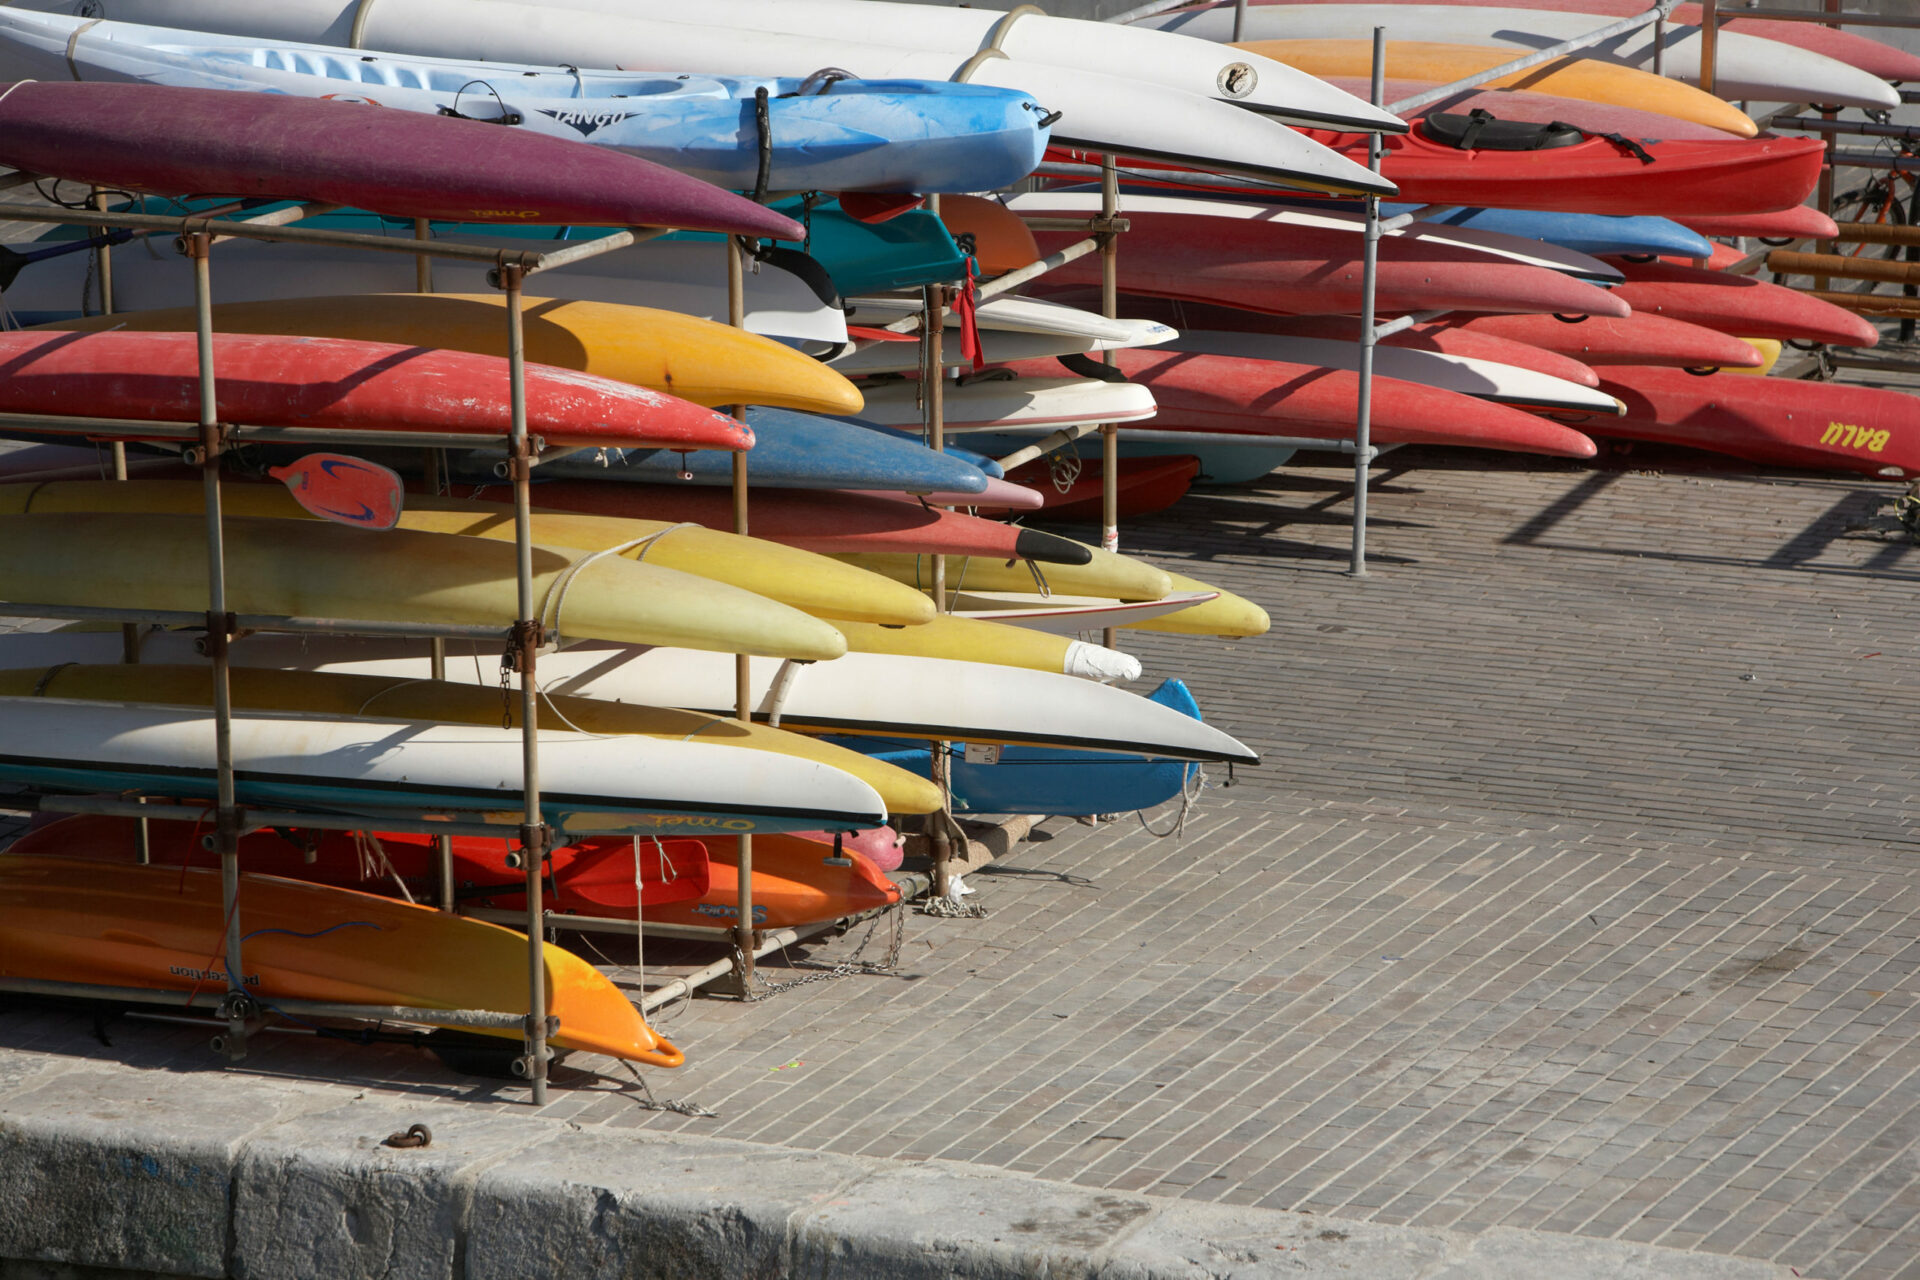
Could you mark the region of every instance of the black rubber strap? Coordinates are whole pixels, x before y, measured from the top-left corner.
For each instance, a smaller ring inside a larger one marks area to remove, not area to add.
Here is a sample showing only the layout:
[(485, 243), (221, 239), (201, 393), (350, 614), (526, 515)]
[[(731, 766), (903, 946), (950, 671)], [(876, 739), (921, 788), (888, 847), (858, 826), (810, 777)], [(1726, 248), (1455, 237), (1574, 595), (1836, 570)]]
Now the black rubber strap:
[(758, 172), (752, 199), (757, 203), (764, 203), (769, 185), (772, 155), (772, 147), (769, 94), (765, 85), (755, 90), (755, 114), (758, 136)]
[(1609, 141), (1640, 160), (1643, 165), (1655, 164), (1655, 157), (1637, 141), (1617, 132), (1594, 134), (1593, 136)]
[(1063, 367), (1079, 376), (1096, 379), (1111, 383), (1125, 383), (1130, 380), (1117, 368), (1091, 358), (1081, 352), (1058, 355), (1057, 360)]

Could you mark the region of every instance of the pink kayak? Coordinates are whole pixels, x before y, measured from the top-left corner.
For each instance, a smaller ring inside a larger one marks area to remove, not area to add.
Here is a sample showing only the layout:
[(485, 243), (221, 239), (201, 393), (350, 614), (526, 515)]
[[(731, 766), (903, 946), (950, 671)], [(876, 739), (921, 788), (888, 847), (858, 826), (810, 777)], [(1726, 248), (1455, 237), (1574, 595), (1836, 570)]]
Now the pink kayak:
[[(1161, 410), (1152, 428), (1330, 439), (1353, 437), (1359, 377), (1351, 372), (1279, 361), (1145, 349), (1112, 352), (1126, 377), (1151, 389)], [(1375, 377), (1372, 405), (1372, 439), (1379, 443), (1431, 443), (1585, 458), (1595, 454), (1588, 436), (1539, 416), (1462, 394), (1395, 378)], [(1025, 375), (1043, 376), (1051, 362), (1035, 360), (1005, 366)]]
[(1756, 278), (1656, 262), (1620, 264), (1628, 280), (1613, 291), (1637, 313), (1656, 314), (1709, 327), (1734, 336), (1813, 341), (1845, 346), (1872, 347), (1880, 340), (1878, 330), (1870, 321), (1834, 305)]
[(1811, 206), (1799, 205), (1791, 208), (1764, 214), (1732, 215), (1714, 217), (1692, 216), (1677, 218), (1679, 222), (1700, 234), (1712, 237), (1808, 238), (1827, 239), (1837, 235), (1837, 226), (1832, 218)]
[[(215, 333), (213, 355), (220, 421), (247, 425), (393, 433), (507, 434), (510, 426), (509, 365), (502, 357), (351, 339)], [(41, 331), (0, 333), (0, 413), (113, 418), (177, 424), (199, 421), (198, 343), (194, 333), (103, 330), (87, 333)], [(525, 367), (529, 431), (555, 445), (744, 450), (753, 446), (753, 432), (736, 419), (665, 393), (575, 371), (530, 364)], [(146, 438), (135, 428), (120, 438)]]
[(1462, 319), (1451, 326), (1456, 332), (1528, 343), (1585, 362), (1585, 366), (1650, 365), (1690, 368), (1726, 367), (1756, 368), (1765, 362), (1759, 350), (1736, 337), (1719, 331), (1648, 312), (1637, 312), (1626, 318), (1594, 317), (1568, 320), (1547, 316), (1491, 316)]
[(1608, 370), (1603, 388), (1627, 406), (1625, 418), (1594, 420), (1590, 429), (1607, 436), (1688, 445), (1767, 464), (1905, 477), (1920, 475), (1920, 398), (1902, 392), (1840, 384), (1722, 374), (1700, 377), (1674, 368), (1622, 367)]
[(455, 221), (673, 227), (802, 240), (805, 232), (796, 222), (740, 196), (642, 159), (593, 145), (464, 120), (330, 100), (135, 83), (19, 81), (0, 90), (0, 162), (30, 173), (143, 192), (311, 200), (369, 209), (390, 215)]

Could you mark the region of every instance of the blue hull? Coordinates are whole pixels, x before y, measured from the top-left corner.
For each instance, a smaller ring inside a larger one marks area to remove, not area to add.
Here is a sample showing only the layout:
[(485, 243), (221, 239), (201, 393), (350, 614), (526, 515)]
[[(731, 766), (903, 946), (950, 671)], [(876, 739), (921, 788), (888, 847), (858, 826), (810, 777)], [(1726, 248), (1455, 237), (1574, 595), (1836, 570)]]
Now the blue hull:
[[(1041, 814), (1051, 816), (1090, 816), (1152, 808), (1177, 798), (1198, 765), (1109, 753), (1006, 746), (997, 764), (969, 764), (957, 755), (950, 760), (952, 801), (956, 812)], [(932, 769), (928, 745), (904, 740), (845, 737), (834, 741), (928, 778)], [(1168, 678), (1148, 698), (1201, 720), (1199, 706), (1181, 680)]]
[[(1705, 258), (1712, 253), (1712, 245), (1706, 238), (1669, 219), (1651, 216), (1625, 216), (1495, 209), (1454, 209), (1429, 220), (1434, 223), (1541, 240), (1588, 255), (1662, 255)], [(1383, 218), (1415, 210), (1416, 204), (1382, 205)]]

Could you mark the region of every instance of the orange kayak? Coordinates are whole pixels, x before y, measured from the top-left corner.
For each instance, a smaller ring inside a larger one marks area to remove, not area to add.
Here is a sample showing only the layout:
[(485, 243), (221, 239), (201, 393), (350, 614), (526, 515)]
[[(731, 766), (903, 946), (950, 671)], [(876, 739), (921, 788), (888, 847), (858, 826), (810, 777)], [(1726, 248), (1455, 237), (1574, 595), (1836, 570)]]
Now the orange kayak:
[[(756, 928), (773, 929), (822, 923), (891, 905), (901, 899), (899, 889), (865, 857), (848, 849), (843, 852), (849, 865), (833, 865), (833, 845), (790, 835), (756, 835), (752, 842), (753, 923)], [(712, 926), (732, 924), (737, 918), (738, 884), (737, 843), (731, 840), (708, 840), (709, 889), (700, 899), (646, 907), (644, 917), (649, 922)]]
[[(430, 1009), (479, 1009), (515, 1014), (527, 1012), (527, 938), (508, 929), (352, 890), (248, 874), (242, 876), (243, 984), (270, 1007), (275, 999)], [(220, 955), (225, 922), (219, 872), (70, 857), (0, 855), (0, 976), (194, 993), (211, 1007), (227, 985)], [(684, 1062), (683, 1052), (651, 1030), (632, 1003), (599, 971), (569, 952), (545, 945), (549, 1013), (560, 1020), (551, 1044), (670, 1068)], [(489, 1032), (511, 1040), (517, 1032)]]

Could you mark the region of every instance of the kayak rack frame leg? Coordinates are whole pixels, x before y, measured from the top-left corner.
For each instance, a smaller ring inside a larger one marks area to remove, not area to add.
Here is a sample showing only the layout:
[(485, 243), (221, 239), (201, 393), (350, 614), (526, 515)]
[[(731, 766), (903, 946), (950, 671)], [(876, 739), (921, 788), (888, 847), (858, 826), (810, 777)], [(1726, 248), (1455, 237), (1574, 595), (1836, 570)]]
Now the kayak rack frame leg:
[[(731, 967), (740, 998), (750, 997), (757, 956), (754, 943), (753, 844), (751, 833), (736, 837), (736, 913)], [(727, 276), (729, 325), (744, 331), (746, 314), (744, 295), (746, 248), (738, 236), (727, 237)], [(746, 537), (749, 529), (749, 462), (747, 451), (735, 451), (731, 457), (731, 473), (734, 534)], [(751, 658), (744, 653), (735, 655), (735, 716), (742, 724), (752, 724)], [(730, 414), (744, 421), (748, 409), (745, 404), (730, 405)]]
[[(1375, 354), (1380, 335), (1376, 326), (1376, 300), (1378, 249), (1381, 232), (1380, 199), (1371, 192), (1365, 196), (1366, 227), (1364, 240), (1361, 333), (1354, 446), (1354, 493), (1349, 574), (1354, 577), (1367, 577), (1366, 556), (1367, 502), (1371, 456), (1370, 433)], [(1384, 94), (1385, 27), (1376, 25), (1372, 33), (1371, 102), (1379, 107)], [(1369, 170), (1377, 175), (1381, 169), (1382, 149), (1379, 134), (1368, 135)]]
[(521, 856), (524, 860), (528, 954), (528, 1012), (524, 1023), (526, 1055), (515, 1063), (515, 1071), (529, 1081), (534, 1106), (546, 1105), (549, 1055), (547, 1039), (556, 1029), (548, 1018), (543, 903), (543, 871), (552, 836), (542, 816), (539, 772), (537, 654), (543, 638), (543, 620), (536, 616), (533, 595), (531, 511), (531, 477), (534, 452), (527, 425), (523, 307), (524, 267), (510, 262), (500, 267), (498, 277), (506, 297), (511, 422), (509, 467), (514, 487), (518, 616), (510, 646), (519, 681), (523, 763), (524, 819), (520, 829)]
[[(946, 289), (936, 284), (924, 286), (920, 321), (922, 397), (926, 446), (938, 454), (945, 451), (944, 405)], [(951, 808), (951, 779), (948, 764), (949, 743), (935, 740), (930, 746), (930, 779), (940, 793), (941, 809), (926, 818), (934, 897), (945, 897), (950, 893), (952, 849), (951, 832), (947, 816)], [(945, 556), (931, 557), (931, 594), (937, 613), (949, 612)], [(938, 197), (929, 197), (929, 209), (938, 216)]]
[[(1117, 494), (1118, 430), (1116, 423), (1101, 423), (1099, 429), (1102, 448), (1102, 521), (1101, 548), (1117, 553), (1119, 549)], [(1109, 319), (1117, 319), (1117, 276), (1119, 241), (1117, 235), (1107, 235), (1101, 246), (1102, 290), (1102, 314)], [(1101, 178), (1102, 220), (1111, 226), (1119, 213), (1116, 158), (1110, 153), (1101, 156)], [(1110, 626), (1103, 630), (1103, 646), (1117, 649), (1117, 629)], [(1102, 361), (1111, 368), (1115, 362), (1113, 351), (1102, 352)], [(1235, 11), (1235, 26), (1237, 31), (1244, 14), (1244, 2)]]

